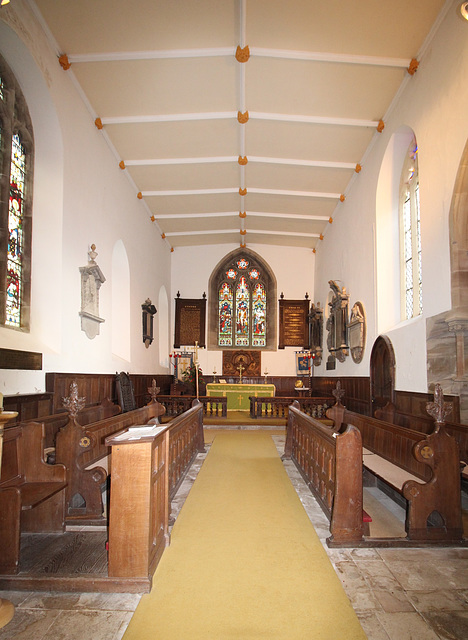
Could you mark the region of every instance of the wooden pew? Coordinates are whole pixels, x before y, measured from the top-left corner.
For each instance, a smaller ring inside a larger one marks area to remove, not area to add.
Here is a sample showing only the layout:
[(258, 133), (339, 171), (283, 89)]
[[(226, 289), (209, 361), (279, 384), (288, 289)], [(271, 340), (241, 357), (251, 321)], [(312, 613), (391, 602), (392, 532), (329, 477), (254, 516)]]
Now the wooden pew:
[(197, 453), (204, 451), (203, 424), (203, 406), (196, 398), (189, 410), (169, 423), (160, 427), (154, 435), (142, 435), (133, 438), (131, 429), (126, 429), (107, 438), (105, 444), (112, 447), (112, 468), (116, 471), (111, 477), (109, 528), (109, 559), (108, 574), (110, 578), (142, 579), (147, 580), (149, 590), (153, 574), (165, 547), (169, 542), (169, 524), (170, 502)]
[(327, 540), (328, 546), (360, 546), (363, 540), (364, 527), (363, 518), (362, 454), (361, 436), (359, 430), (349, 425), (344, 432), (339, 434), (332, 428), (301, 412), (299, 403), (296, 399), (289, 408), (284, 458), (293, 460), (330, 521), (331, 536)]
[(18, 573), (20, 552), (20, 532), (44, 533), (64, 531), (64, 505), (66, 482), (66, 468), (61, 464), (49, 465), (44, 462), (43, 457), (45, 433), (44, 426), (38, 423), (30, 422), (5, 428), (4, 435), (0, 485), (0, 575)]
[[(382, 420), (429, 435), (434, 429), (434, 421), (428, 416), (425, 417), (408, 414), (397, 410), (394, 404), (390, 402), (382, 408), (375, 411), (375, 417)], [(447, 421), (445, 424), (445, 429), (449, 435), (453, 436), (458, 445), (460, 461), (468, 465), (468, 425)]]
[(404, 497), (407, 502), (407, 514), (405, 526), (408, 539), (425, 543), (435, 542), (460, 543), (463, 539), (463, 530), (461, 514), (461, 496), (458, 447), (453, 437), (449, 436), (445, 430), (443, 421), (437, 422), (433, 433), (427, 436), (416, 431), (349, 411), (339, 403), (327, 411), (327, 416), (334, 421), (334, 427), (338, 430), (347, 425), (353, 425), (360, 430), (364, 450), (363, 463), (375, 475)]
[(87, 426), (82, 426), (78, 421), (79, 412), (71, 412), (66, 423), (56, 435), (56, 462), (65, 465), (67, 470), (66, 511), (65, 515), (67, 524), (78, 523), (96, 524), (104, 522), (106, 519), (103, 513), (102, 488), (107, 479), (107, 470), (98, 464), (104, 462), (111, 451), (105, 443), (106, 437), (133, 425), (144, 425), (149, 421), (164, 414), (164, 406), (152, 400), (147, 406), (141, 408), (105, 418), (91, 423)]

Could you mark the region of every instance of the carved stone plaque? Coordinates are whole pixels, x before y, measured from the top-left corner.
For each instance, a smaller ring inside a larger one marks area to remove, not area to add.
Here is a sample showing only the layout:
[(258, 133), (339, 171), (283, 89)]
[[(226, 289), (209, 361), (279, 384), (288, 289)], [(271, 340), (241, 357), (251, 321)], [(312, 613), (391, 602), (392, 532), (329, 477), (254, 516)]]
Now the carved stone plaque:
[(364, 308), (361, 302), (357, 301), (353, 306), (348, 324), (348, 339), (352, 358), (355, 363), (360, 363), (363, 357), (366, 337), (366, 320)]

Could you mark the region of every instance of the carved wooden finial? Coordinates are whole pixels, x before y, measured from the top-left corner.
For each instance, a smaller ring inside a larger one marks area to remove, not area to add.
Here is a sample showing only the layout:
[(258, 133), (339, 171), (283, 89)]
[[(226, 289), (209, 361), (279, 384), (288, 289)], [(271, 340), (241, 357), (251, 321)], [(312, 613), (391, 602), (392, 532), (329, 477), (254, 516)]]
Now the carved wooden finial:
[(338, 379), (336, 387), (333, 391), (332, 389), (332, 394), (335, 398), (336, 400), (336, 404), (340, 405), (342, 404), (342, 400), (345, 394), (345, 390), (341, 388), (341, 383)]
[(148, 392), (152, 400), (152, 402), (156, 402), (156, 398), (160, 391), (160, 387), (157, 386), (155, 378), (154, 380), (153, 378), (151, 387), (148, 388)]
[(413, 58), (411, 61), (407, 70), (409, 74), (410, 75), (414, 75), (417, 70), (419, 66), (419, 62), (417, 59)]
[(71, 67), (71, 63), (69, 61), (67, 54), (62, 54), (58, 59), (59, 63), (61, 66), (63, 70), (67, 70)]
[(444, 402), (444, 397), (442, 388), (440, 384), (436, 384), (434, 392), (434, 402), (430, 402), (426, 404), (426, 411), (435, 421), (437, 426), (445, 424), (446, 418), (452, 411), (453, 407), (452, 403)]
[(68, 412), (73, 419), (75, 419), (77, 414), (85, 405), (85, 397), (78, 396), (78, 386), (76, 381), (73, 381), (70, 385), (70, 391), (69, 396), (62, 398), (64, 407)]
[(239, 195), (243, 196), (247, 195), (247, 188), (241, 189), (243, 188), (239, 188)]
[(239, 44), (237, 47), (235, 57), (236, 55), (236, 60), (241, 63), (245, 63), (249, 60), (250, 54), (249, 46), (247, 45), (243, 48), (241, 48)]
[(385, 125), (383, 121), (384, 120), (379, 120), (379, 122), (376, 129), (380, 134), (384, 129)]
[(98, 130), (102, 130), (103, 129), (103, 125), (102, 121), (99, 117), (95, 119), (95, 125)]
[(248, 110), (243, 113), (239, 111), (238, 112), (237, 117), (238, 121), (240, 124), (244, 124), (248, 122), (249, 118), (249, 114)]
[(242, 166), (246, 165), (248, 163), (248, 159), (247, 156), (241, 157), (240, 155), (238, 158), (238, 164)]

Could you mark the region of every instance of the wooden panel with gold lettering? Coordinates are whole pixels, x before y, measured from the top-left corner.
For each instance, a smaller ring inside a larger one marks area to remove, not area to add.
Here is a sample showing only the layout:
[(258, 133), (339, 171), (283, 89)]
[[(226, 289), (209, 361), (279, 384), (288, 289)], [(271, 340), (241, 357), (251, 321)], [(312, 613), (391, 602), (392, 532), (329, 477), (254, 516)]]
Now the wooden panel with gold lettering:
[(309, 349), (309, 333), (308, 326), (309, 300), (287, 300), (281, 299), (279, 302), (279, 341), (278, 348), (282, 349), (288, 346), (305, 348)]
[(195, 345), (196, 341), (199, 347), (206, 347), (205, 333), (206, 311), (206, 298), (200, 299), (188, 299), (176, 298), (175, 319), (175, 333), (174, 348), (179, 348), (183, 345)]
[(15, 350), (2, 348), (0, 351), (0, 369), (36, 370), (42, 370), (42, 353)]

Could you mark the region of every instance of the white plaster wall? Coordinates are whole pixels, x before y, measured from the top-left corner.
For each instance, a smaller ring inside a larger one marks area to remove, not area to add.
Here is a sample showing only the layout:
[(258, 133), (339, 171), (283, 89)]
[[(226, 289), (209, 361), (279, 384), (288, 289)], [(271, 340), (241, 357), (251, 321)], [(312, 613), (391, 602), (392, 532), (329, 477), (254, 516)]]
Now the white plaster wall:
[[(182, 298), (201, 298), (204, 292), (207, 294), (207, 305), (209, 305), (208, 286), (210, 275), (220, 260), (239, 246), (235, 244), (225, 244), (196, 247), (177, 248), (172, 255), (172, 268), (171, 335), (173, 344), (174, 332), (174, 299), (179, 291)], [(267, 262), (276, 276), (278, 298), (283, 291), (285, 299), (303, 299), (306, 291), (313, 302), (314, 278), (314, 255), (311, 249), (247, 244), (248, 248), (257, 253)], [(294, 351), (300, 348), (288, 348), (272, 352), (262, 352), (262, 375), (266, 368), (271, 375), (295, 375), (295, 358)], [(207, 374), (212, 374), (215, 366), (218, 373), (222, 372), (222, 351), (200, 350), (199, 360), (202, 371)]]
[[(468, 85), (466, 72), (468, 61), (468, 24), (457, 17), (456, 10), (458, 3), (454, 1), (420, 63), (419, 69), (403, 90), (401, 97), (386, 121), (383, 134), (376, 134), (375, 144), (346, 199), (335, 214), (335, 223), (329, 228), (317, 254), (316, 267), (316, 297), (326, 298), (329, 279), (340, 279), (351, 295), (350, 303), (360, 299), (365, 306), (368, 320), (368, 334), (364, 361), (359, 365), (354, 364), (349, 356), (344, 364), (337, 363), (335, 375), (368, 375), (371, 348), (378, 334), (377, 307), (385, 308), (386, 302), (376, 298), (377, 268), (375, 253), (375, 237), (377, 186), (381, 164), (393, 134), (403, 127), (410, 127), (415, 133), (419, 148), (419, 160), (423, 285), (423, 316), (417, 319), (401, 322), (396, 314), (387, 309), (392, 321), (380, 320), (394, 346), (397, 366), (396, 389), (427, 392), (425, 329), (426, 318), (447, 310), (450, 305), (449, 211), (456, 174), (468, 135)], [(394, 298), (394, 290), (379, 293)]]
[[(40, 27), (24, 0), (16, 0), (0, 17), (0, 51), (16, 75), (27, 99), (33, 123), (36, 149), (34, 191), (31, 333), (0, 329), (0, 347), (43, 352), (43, 372), (1, 370), (0, 389), (3, 393), (30, 392), (45, 389), (45, 371), (112, 372), (122, 370), (139, 373), (165, 373), (169, 370), (160, 366), (158, 339), (147, 350), (142, 342), (141, 305), (148, 297), (157, 303), (160, 286), (170, 290), (170, 248), (163, 240), (118, 163), (75, 88), (70, 73), (62, 70)], [(112, 356), (112, 253), (114, 245), (122, 240), (130, 267), (130, 358), (125, 359)], [(107, 280), (100, 288), (100, 316), (105, 319), (98, 336), (90, 341), (80, 327), (81, 292), (79, 267), (86, 265), (88, 248), (94, 242), (98, 255), (96, 261)], [(156, 315), (154, 330), (158, 337), (158, 319)]]

